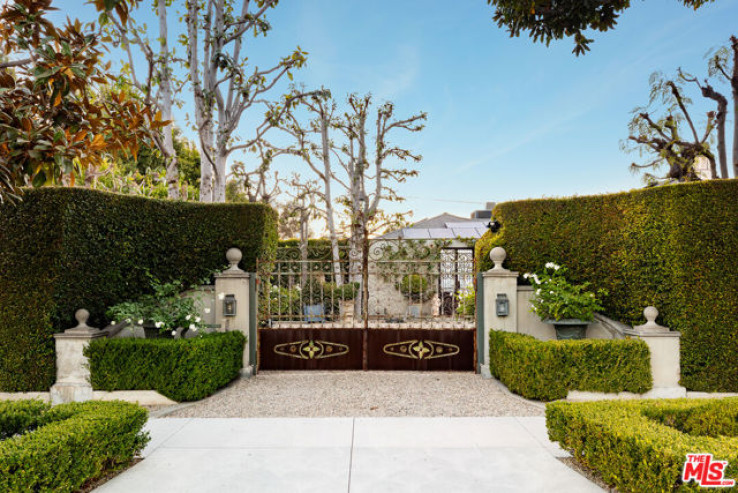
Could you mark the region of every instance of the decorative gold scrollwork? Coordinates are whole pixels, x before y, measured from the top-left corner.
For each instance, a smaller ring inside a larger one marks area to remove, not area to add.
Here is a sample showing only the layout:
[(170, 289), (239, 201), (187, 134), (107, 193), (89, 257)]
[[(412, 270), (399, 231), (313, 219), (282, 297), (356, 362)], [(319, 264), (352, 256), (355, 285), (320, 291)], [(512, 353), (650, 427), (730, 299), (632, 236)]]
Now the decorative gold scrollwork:
[(451, 344), (427, 340), (409, 340), (396, 343), (386, 344), (383, 348), (383, 352), (388, 355), (393, 356), (421, 360), (432, 359), (448, 357), (452, 357), (460, 352), (459, 346)]
[(349, 345), (325, 341), (311, 339), (280, 344), (274, 346), (274, 352), (279, 355), (300, 359), (323, 359), (331, 357), (341, 356), (349, 353)]

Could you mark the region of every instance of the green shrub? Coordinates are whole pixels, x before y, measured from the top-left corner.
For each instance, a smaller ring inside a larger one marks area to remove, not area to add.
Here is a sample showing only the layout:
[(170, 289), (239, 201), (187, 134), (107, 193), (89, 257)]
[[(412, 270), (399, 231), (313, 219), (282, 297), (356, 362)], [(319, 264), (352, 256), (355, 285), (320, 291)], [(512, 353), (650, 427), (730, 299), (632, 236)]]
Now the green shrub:
[(149, 272), (164, 282), (180, 279), (189, 285), (225, 266), (225, 251), (231, 247), (240, 247), (244, 256), (240, 268), (254, 272), (257, 258), (273, 256), (276, 248), (276, 214), (269, 207), (258, 204), (203, 204), (156, 200), (74, 188), (43, 188), (24, 191), (23, 202), (17, 207), (0, 205), (0, 368), (0, 391), (46, 391), (55, 381), (55, 370), (53, 334), (74, 326), (74, 311), (83, 307), (91, 311), (90, 325), (101, 327), (109, 323), (104, 314), (106, 308), (151, 292)]
[(126, 466), (143, 449), (149, 438), (142, 430), (147, 418), (147, 411), (140, 406), (121, 402), (90, 402), (58, 405), (53, 408), (39, 402), (20, 401), (0, 404), (0, 420), (7, 422), (7, 416), (29, 415), (32, 411), (36, 416), (25, 418), (27, 422), (34, 422), (39, 426), (31, 433), (20, 434), (0, 441), (0, 491), (18, 492), (25, 491), (71, 492), (79, 490), (86, 482)]
[(593, 339), (557, 341), (541, 341), (529, 335), (491, 330), (489, 338), (490, 372), (513, 392), (527, 398), (546, 401), (565, 398), (569, 390), (615, 393), (623, 391), (642, 393), (651, 389), (650, 354), (646, 344), (639, 340), (599, 340)]
[(732, 273), (738, 270), (738, 180), (713, 180), (704, 182), (652, 188), (625, 193), (562, 199), (528, 200), (498, 204), (493, 213), (503, 226), (497, 234), (486, 233), (476, 244), (476, 263), (482, 271), (492, 267), (487, 255), (493, 246), (503, 246), (509, 254), (505, 266), (522, 273), (540, 271), (548, 261), (566, 263), (569, 280), (577, 283), (590, 282), (594, 288), (604, 288), (609, 292), (601, 301), (608, 316), (629, 324), (643, 324), (642, 310), (649, 305), (657, 306), (661, 315), (659, 323), (681, 332), (681, 384), (692, 390), (738, 392), (738, 283)]
[(154, 390), (176, 401), (191, 401), (203, 399), (226, 385), (238, 376), (243, 364), (245, 337), (238, 331), (208, 334), (190, 339), (100, 339), (92, 341), (84, 351), (89, 360), (92, 387), (97, 390)]
[[(698, 489), (694, 482), (682, 484), (680, 479), (687, 453), (712, 453), (716, 460), (728, 460), (725, 478), (738, 478), (738, 437), (734, 422), (731, 426), (725, 418), (726, 413), (734, 418), (738, 413), (738, 399), (712, 400), (675, 399), (671, 400), (647, 400), (571, 403), (559, 402), (547, 404), (546, 419), (550, 440), (559, 442), (563, 448), (572, 451), (574, 457), (585, 465), (597, 471), (606, 482), (617, 487), (619, 492), (672, 492)], [(672, 418), (682, 422), (689, 421), (690, 414), (703, 424), (687, 431), (668, 424)], [(706, 432), (718, 430), (722, 426), (718, 437)]]

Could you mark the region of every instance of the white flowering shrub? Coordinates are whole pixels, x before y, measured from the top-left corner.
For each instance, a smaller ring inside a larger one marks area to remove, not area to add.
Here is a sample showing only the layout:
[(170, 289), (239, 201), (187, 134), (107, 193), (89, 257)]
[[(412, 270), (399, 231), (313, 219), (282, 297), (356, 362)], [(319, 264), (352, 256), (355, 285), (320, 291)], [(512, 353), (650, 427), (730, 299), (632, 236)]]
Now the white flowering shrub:
[(608, 293), (604, 288), (596, 291), (589, 291), (589, 282), (577, 285), (571, 284), (566, 278), (566, 268), (552, 262), (547, 262), (542, 273), (526, 273), (523, 277), (530, 281), (535, 290), (531, 310), (543, 320), (553, 320), (576, 319), (590, 322), (594, 317), (594, 313), (603, 309), (600, 303), (600, 298)]
[(137, 300), (120, 303), (109, 308), (106, 313), (112, 324), (123, 321), (141, 326), (152, 325), (162, 333), (176, 333), (176, 329), (183, 328), (195, 332), (205, 327), (199, 315), (198, 301), (190, 297), (184, 297), (180, 295), (185, 289), (182, 281), (175, 281), (164, 283), (152, 278), (151, 283), (152, 293), (142, 296)]

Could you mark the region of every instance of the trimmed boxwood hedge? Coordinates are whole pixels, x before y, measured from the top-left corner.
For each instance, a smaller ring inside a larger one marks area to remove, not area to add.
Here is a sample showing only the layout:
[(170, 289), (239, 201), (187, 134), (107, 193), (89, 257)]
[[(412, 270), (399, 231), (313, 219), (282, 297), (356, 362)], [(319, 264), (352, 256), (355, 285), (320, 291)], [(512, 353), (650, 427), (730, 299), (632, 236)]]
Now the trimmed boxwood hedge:
[(546, 416), (549, 438), (572, 452), (574, 457), (586, 466), (596, 470), (607, 483), (616, 486), (619, 492), (666, 492), (699, 490), (693, 481), (684, 485), (680, 479), (687, 453), (712, 453), (715, 460), (727, 460), (726, 479), (738, 479), (738, 434), (736, 428), (738, 413), (738, 399), (731, 398), (722, 400), (688, 399), (617, 401), (577, 403), (556, 402), (546, 405)]
[(96, 390), (154, 390), (176, 401), (191, 401), (205, 398), (238, 377), (243, 365), (244, 335), (238, 331), (208, 334), (193, 339), (100, 339), (92, 341), (84, 351), (89, 360), (92, 387)]
[(652, 389), (652, 380), (650, 368), (650, 354), (647, 346), (642, 340), (602, 340), (592, 339), (565, 341), (541, 341), (529, 335), (492, 330), (489, 337), (490, 372), (512, 391), (526, 398), (547, 401), (565, 398), (569, 390), (615, 393), (624, 391), (642, 393)]
[(492, 247), (502, 245), (508, 252), (506, 267), (522, 272), (540, 271), (546, 262), (553, 261), (566, 265), (574, 282), (591, 282), (594, 287), (607, 289), (609, 294), (603, 298), (606, 313), (613, 318), (631, 324), (643, 323), (642, 309), (650, 305), (656, 306), (661, 314), (659, 322), (682, 333), (681, 344), (682, 385), (693, 390), (738, 392), (738, 284), (734, 273), (738, 271), (738, 180), (714, 180), (705, 182), (659, 187), (617, 194), (556, 199), (528, 200), (498, 204), (492, 213), (503, 225), (497, 234), (486, 233), (476, 244), (476, 263), (479, 269), (486, 270), (492, 267), (488, 254)]
[(0, 436), (10, 437), (0, 441), (0, 491), (17, 492), (23, 491), (68, 492), (78, 491), (86, 482), (128, 465), (143, 448), (149, 440), (148, 434), (142, 431), (148, 416), (147, 410), (137, 405), (121, 402), (95, 402), (64, 404), (53, 407), (39, 401), (18, 401), (9, 403), (0, 401)]
[(239, 247), (244, 255), (240, 266), (245, 270), (254, 272), (256, 259), (273, 256), (277, 245), (276, 215), (272, 208), (259, 204), (203, 204), (156, 200), (75, 188), (42, 188), (24, 191), (23, 202), (16, 207), (7, 204), (0, 206), (0, 391), (46, 391), (55, 381), (55, 367), (53, 334), (74, 326), (73, 312), (83, 307), (91, 312), (90, 325), (101, 327), (109, 322), (104, 318), (105, 308), (122, 301), (135, 299), (150, 290), (149, 272), (164, 282), (176, 279), (194, 282), (225, 266), (225, 251), (231, 247)]

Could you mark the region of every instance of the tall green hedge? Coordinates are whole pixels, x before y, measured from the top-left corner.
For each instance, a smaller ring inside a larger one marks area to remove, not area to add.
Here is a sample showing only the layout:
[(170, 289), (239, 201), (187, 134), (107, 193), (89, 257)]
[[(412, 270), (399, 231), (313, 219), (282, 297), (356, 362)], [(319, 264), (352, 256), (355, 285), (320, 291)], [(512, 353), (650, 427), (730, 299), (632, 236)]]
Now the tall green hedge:
[(99, 339), (91, 342), (84, 351), (89, 360), (91, 376), (90, 380), (94, 390), (154, 390), (176, 401), (193, 401), (205, 398), (238, 377), (243, 365), (243, 355), (246, 338), (239, 330), (222, 333), (213, 333), (190, 339)]
[(624, 392), (643, 393), (652, 388), (649, 348), (643, 341), (633, 339), (619, 340), (600, 340), (596, 339), (557, 341), (541, 341), (529, 335), (492, 330), (489, 337), (490, 372), (513, 392), (527, 398), (545, 401), (566, 398), (568, 391), (573, 390), (612, 393)]
[(493, 246), (502, 245), (508, 252), (507, 267), (521, 272), (541, 270), (547, 261), (555, 261), (566, 265), (573, 280), (579, 282), (587, 281), (610, 292), (602, 301), (609, 316), (631, 324), (644, 322), (642, 312), (645, 306), (655, 305), (661, 313), (659, 322), (682, 333), (681, 346), (682, 384), (693, 390), (738, 392), (738, 282), (735, 274), (738, 270), (738, 180), (717, 180), (654, 188), (616, 194), (558, 199), (528, 200), (499, 204), (492, 213), (503, 225), (496, 235), (486, 234), (476, 245), (477, 264), (482, 271), (492, 267), (487, 255)]
[(239, 247), (245, 255), (240, 266), (245, 270), (254, 272), (256, 258), (273, 256), (277, 245), (276, 214), (269, 207), (258, 204), (205, 204), (165, 201), (73, 188), (44, 188), (24, 191), (23, 202), (16, 206), (0, 205), (0, 391), (46, 391), (54, 382), (55, 370), (53, 334), (74, 326), (73, 313), (82, 306), (91, 312), (90, 325), (103, 326), (105, 308), (118, 302), (136, 298), (150, 289), (147, 271), (164, 281), (182, 278), (192, 283), (225, 266), (225, 250), (231, 247)]

